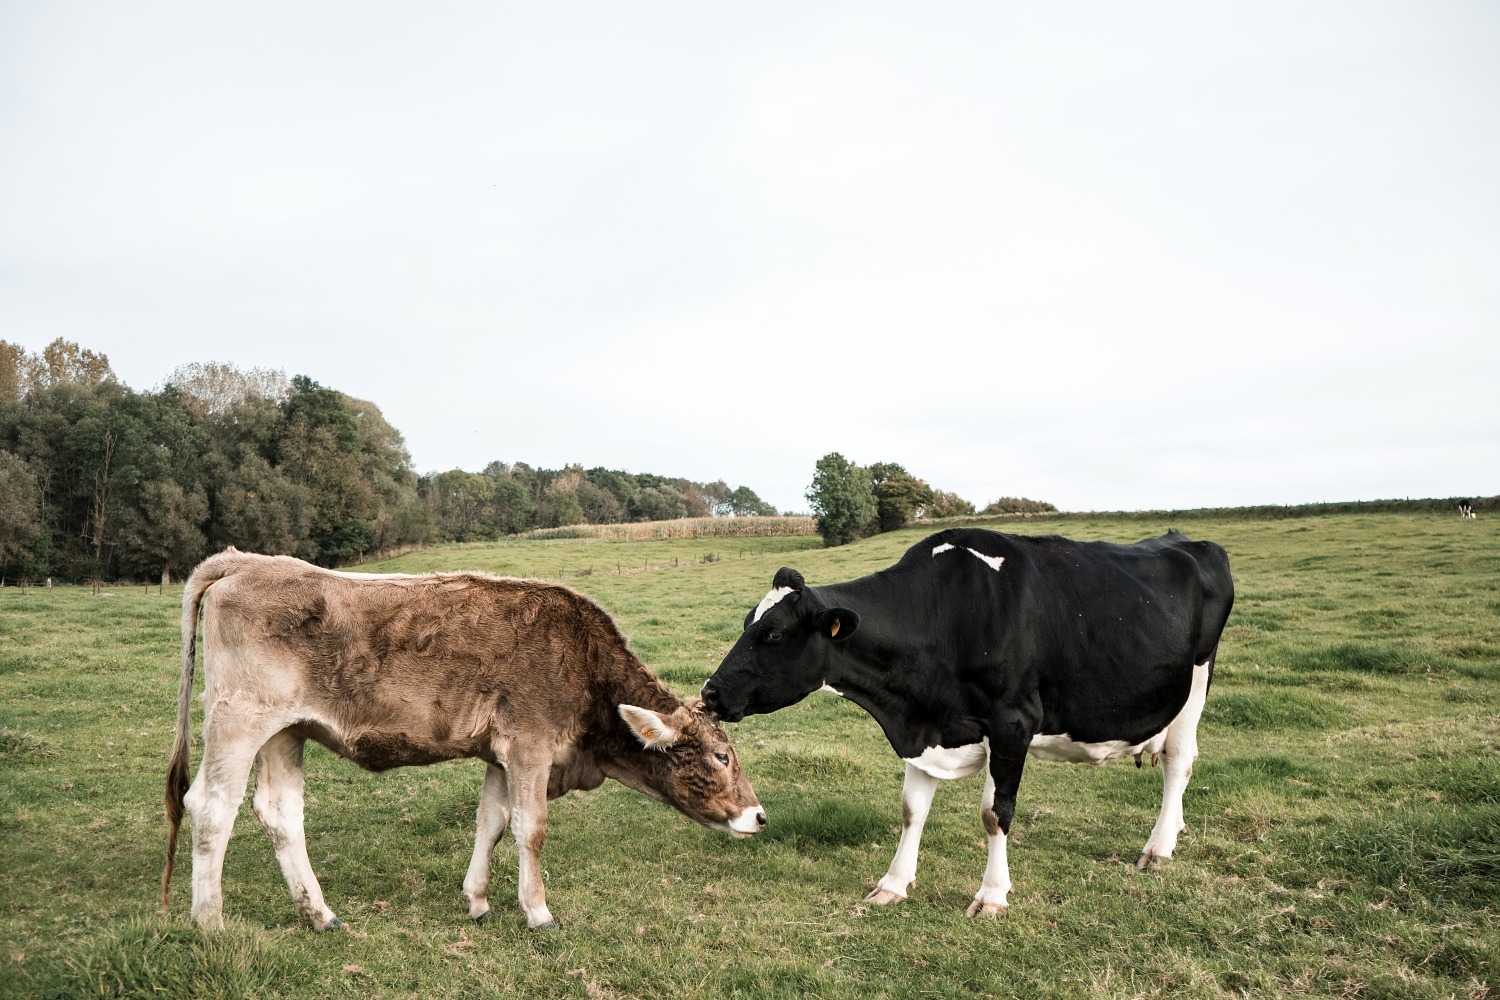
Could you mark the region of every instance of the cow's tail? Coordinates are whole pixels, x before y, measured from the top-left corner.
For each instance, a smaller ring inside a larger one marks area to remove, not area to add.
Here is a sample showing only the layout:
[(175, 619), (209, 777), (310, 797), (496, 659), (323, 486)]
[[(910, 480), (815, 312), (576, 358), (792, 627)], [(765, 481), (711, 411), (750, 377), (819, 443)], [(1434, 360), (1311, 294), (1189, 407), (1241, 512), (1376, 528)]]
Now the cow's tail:
[(231, 562), (222, 555), (210, 558), (196, 568), (188, 579), (183, 592), (181, 622), (181, 672), (179, 684), (175, 738), (165, 783), (165, 814), (169, 829), (162, 887), (162, 910), (167, 910), (169, 888), (174, 868), (176, 848), (183, 814), (185, 796), (190, 786), (190, 710), (196, 659), (196, 647), (198, 616), (203, 595), (209, 587), (232, 571)]

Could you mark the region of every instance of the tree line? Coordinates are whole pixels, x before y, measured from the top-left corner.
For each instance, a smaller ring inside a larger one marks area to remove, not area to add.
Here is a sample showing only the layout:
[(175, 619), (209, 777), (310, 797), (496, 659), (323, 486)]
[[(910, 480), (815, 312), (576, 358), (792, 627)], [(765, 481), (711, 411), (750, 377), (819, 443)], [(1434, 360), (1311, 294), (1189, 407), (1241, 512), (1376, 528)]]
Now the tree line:
[(897, 463), (879, 462), (864, 467), (854, 464), (836, 451), (817, 460), (812, 483), (805, 494), (818, 521), (818, 528), (826, 546), (842, 545), (862, 537), (900, 528), (917, 518), (933, 519), (977, 515), (1019, 514), (1056, 512), (1054, 504), (1022, 498), (1002, 497), (978, 512), (973, 504), (955, 494), (933, 488)]
[(118, 382), (105, 356), (59, 338), (35, 355), (0, 339), (0, 579), (147, 580), (181, 577), (205, 555), (229, 545), (256, 552), (295, 555), (326, 566), (346, 565), (370, 552), (437, 541), (474, 541), (543, 527), (703, 516), (776, 514), (749, 488), (573, 465), (557, 471), (495, 461), (480, 473), (456, 470), (419, 477), (399, 433), (375, 406), (301, 376), (213, 363), (183, 365), (158, 389), (139, 393)]

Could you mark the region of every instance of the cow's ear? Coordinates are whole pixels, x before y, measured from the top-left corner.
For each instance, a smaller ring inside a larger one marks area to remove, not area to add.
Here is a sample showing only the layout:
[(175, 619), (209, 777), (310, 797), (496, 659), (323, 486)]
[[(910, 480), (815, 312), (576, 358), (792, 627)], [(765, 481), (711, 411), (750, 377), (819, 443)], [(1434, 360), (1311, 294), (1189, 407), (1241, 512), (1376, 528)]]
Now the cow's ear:
[(773, 589), (787, 588), (794, 591), (802, 591), (805, 586), (804, 578), (798, 571), (789, 567), (782, 567), (776, 574), (773, 580)]
[(658, 712), (636, 706), (623, 704), (618, 707), (619, 713), (644, 747), (648, 749), (663, 749), (675, 743), (682, 733)]
[(860, 619), (858, 613), (846, 608), (830, 608), (819, 612), (815, 620), (815, 628), (821, 635), (834, 641), (842, 641), (852, 636), (859, 626)]

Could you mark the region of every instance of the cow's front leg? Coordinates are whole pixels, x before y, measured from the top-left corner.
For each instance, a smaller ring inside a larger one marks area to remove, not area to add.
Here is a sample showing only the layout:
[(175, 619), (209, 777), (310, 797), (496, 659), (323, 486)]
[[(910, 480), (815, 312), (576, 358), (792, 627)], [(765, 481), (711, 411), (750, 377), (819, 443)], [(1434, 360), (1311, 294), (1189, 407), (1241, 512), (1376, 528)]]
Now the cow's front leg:
[(902, 792), (902, 828), (896, 853), (886, 873), (865, 900), (881, 905), (905, 899), (910, 885), (915, 879), (920, 841), (939, 780), (907, 761)]
[(981, 817), (988, 839), (988, 857), (980, 889), (966, 912), (969, 917), (977, 914), (994, 915), (1005, 912), (1008, 904), (1007, 897), (1011, 887), (1007, 855), (1007, 831), (1001, 829), (994, 806), (995, 786), (993, 775), (987, 771), (981, 801)]
[(317, 930), (335, 930), (344, 926), (327, 905), (307, 855), (304, 828), (304, 740), (287, 729), (271, 738), (260, 750), (252, 806), (269, 837), (298, 912)]
[(989, 765), (981, 803), (981, 816), (988, 838), (988, 859), (980, 888), (966, 912), (970, 917), (979, 914), (994, 915), (1006, 912), (1011, 884), (1008, 868), (1007, 839), (1014, 815), (1017, 795), (1032, 731), (1021, 720), (1010, 720), (996, 728), (991, 736)]
[(481, 922), (491, 914), (487, 898), (493, 849), (508, 825), (511, 807), (508, 785), (504, 769), (496, 764), (488, 764), (477, 811), (475, 845), (470, 865), (463, 884), (463, 894), (468, 904), (470, 918)]
[(548, 778), (550, 771), (550, 760), (545, 759), (538, 763), (534, 761), (529, 764), (507, 763), (507, 781), (512, 811), (511, 826), (518, 848), (519, 863), (518, 898), (530, 929), (552, 929), (557, 925), (546, 904), (540, 859), (546, 836)]

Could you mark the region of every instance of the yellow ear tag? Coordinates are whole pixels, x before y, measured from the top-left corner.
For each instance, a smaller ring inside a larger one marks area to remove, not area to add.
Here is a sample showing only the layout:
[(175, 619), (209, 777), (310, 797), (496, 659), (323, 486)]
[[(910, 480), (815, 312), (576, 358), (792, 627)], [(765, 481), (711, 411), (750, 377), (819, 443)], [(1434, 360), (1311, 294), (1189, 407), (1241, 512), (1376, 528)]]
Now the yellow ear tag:
[(840, 625), (841, 623), (839, 619), (834, 619), (831, 626), (830, 633), (830, 638), (836, 637), (840, 629)]

